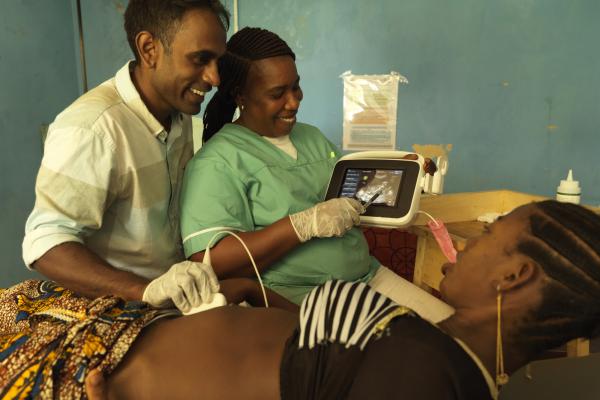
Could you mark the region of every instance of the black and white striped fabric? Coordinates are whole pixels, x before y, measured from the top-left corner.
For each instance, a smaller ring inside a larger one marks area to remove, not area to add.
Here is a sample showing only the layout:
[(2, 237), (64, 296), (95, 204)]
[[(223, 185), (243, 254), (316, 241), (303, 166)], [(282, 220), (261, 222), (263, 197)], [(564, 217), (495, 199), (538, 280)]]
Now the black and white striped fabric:
[[(373, 335), (378, 333), (377, 327), (395, 316), (412, 313), (410, 309), (400, 306), (363, 283), (359, 282), (330, 281), (313, 289), (306, 297), (301, 305), (298, 349), (306, 348), (311, 349), (319, 344), (332, 343), (345, 344), (345, 348), (358, 345), (362, 351)], [(384, 323), (383, 328), (388, 324)]]

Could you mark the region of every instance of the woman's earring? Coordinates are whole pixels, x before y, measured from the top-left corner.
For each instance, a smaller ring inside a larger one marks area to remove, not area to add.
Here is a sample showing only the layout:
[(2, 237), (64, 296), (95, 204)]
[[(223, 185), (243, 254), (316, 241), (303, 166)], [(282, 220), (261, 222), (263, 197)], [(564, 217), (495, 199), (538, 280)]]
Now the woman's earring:
[(244, 110), (244, 105), (243, 104), (239, 106), (241, 112), (242, 111)]
[(502, 293), (499, 284), (497, 287), (497, 327), (496, 350), (496, 384), (497, 388), (508, 383), (509, 377), (504, 371), (503, 347), (502, 344), (501, 317)]

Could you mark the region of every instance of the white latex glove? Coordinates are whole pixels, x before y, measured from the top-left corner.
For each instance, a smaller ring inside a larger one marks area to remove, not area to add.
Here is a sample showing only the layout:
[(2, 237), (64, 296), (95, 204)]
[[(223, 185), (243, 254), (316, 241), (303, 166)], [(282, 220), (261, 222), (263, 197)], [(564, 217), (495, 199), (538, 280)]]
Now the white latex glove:
[(290, 219), (293, 227), (297, 235), (301, 242), (305, 242), (315, 237), (324, 237), (341, 236), (355, 225), (358, 225), (360, 221), (360, 214), (364, 212), (364, 208), (360, 202), (355, 199), (344, 197), (327, 200), (317, 204), (309, 209), (290, 215)]
[(203, 263), (188, 261), (184, 261), (174, 265), (165, 273), (149, 283), (144, 292), (142, 300), (156, 307), (163, 308), (167, 308), (174, 305), (185, 314), (193, 308), (203, 304), (212, 302), (214, 294), (219, 292), (220, 286), (217, 278), (211, 266)]

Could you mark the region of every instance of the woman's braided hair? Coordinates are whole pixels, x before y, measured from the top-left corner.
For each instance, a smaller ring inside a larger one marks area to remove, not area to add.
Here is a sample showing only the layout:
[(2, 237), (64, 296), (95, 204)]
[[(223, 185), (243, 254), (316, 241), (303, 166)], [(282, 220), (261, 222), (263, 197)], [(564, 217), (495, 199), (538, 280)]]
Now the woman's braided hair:
[(591, 338), (600, 334), (600, 216), (581, 206), (553, 201), (535, 203), (533, 212), (530, 218), (530, 229), (520, 241), (517, 246), (518, 251), (538, 263), (549, 278), (549, 282), (544, 286), (542, 302), (539, 308), (530, 315), (530, 320), (522, 326), (514, 340), (537, 352), (556, 347), (571, 339), (581, 337)]
[(204, 123), (203, 142), (207, 141), (227, 123), (231, 122), (236, 108), (235, 97), (244, 86), (252, 61), (279, 56), (291, 56), (295, 61), (295, 55), (288, 45), (276, 34), (265, 29), (246, 27), (234, 34), (227, 43), (227, 51), (219, 61), (220, 84), (217, 91), (207, 106), (203, 118)]

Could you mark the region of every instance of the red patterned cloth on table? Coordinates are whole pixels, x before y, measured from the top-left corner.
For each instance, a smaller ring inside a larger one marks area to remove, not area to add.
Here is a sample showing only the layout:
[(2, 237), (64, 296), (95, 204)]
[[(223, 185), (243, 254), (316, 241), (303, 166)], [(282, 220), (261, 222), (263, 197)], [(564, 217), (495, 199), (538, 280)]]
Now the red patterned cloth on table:
[(412, 282), (413, 278), (416, 252), (417, 242), (417, 236), (402, 230), (370, 227), (364, 227), (363, 232), (368, 243), (370, 254), (374, 256), (382, 265), (386, 266), (407, 280)]
[(76, 295), (52, 282), (29, 280), (7, 289), (0, 289), (0, 399), (64, 398), (73, 399), (84, 397), (84, 380), (90, 370), (99, 368), (106, 374), (115, 369), (143, 327), (161, 311), (150, 309), (147, 304), (139, 302), (126, 302), (121, 299), (111, 296), (90, 300)]

